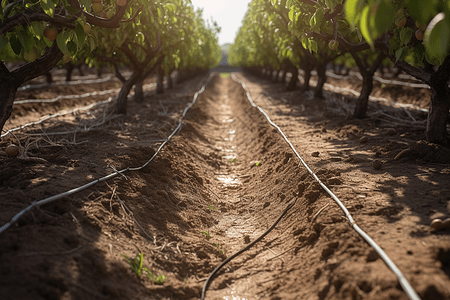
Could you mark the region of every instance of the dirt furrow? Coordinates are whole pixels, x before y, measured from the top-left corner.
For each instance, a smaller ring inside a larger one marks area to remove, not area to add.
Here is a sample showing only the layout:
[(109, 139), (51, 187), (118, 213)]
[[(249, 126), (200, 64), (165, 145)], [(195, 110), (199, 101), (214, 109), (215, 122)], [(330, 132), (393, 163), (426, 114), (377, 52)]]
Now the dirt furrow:
[[(395, 277), (367, 244), (352, 230), (340, 209), (323, 191), (299, 162), (281, 136), (247, 100), (243, 88), (231, 79), (216, 75), (187, 114), (180, 131), (147, 167), (137, 172), (128, 172), (90, 190), (42, 207), (22, 219), (0, 238), (0, 296), (8, 295), (9, 299), (199, 299), (205, 279), (216, 266), (229, 256), (256, 239), (272, 225), (293, 197), (299, 197), (296, 204), (274, 230), (252, 248), (226, 265), (217, 275), (206, 294), (209, 299), (407, 299)], [(394, 260), (424, 299), (448, 299), (450, 294), (444, 287), (449, 280), (445, 268), (448, 242), (445, 235), (435, 236), (418, 221), (416, 208), (409, 210), (385, 196), (410, 192), (396, 189), (395, 175), (372, 173), (370, 167), (358, 165), (369, 151), (351, 141), (361, 130), (355, 125), (343, 125), (342, 120), (326, 116), (325, 104), (301, 94), (284, 94), (252, 78), (238, 75), (246, 81), (256, 102), (265, 107), (312, 166), (319, 178), (336, 192), (364, 229), (368, 228), (389, 254), (395, 252)], [(62, 149), (40, 149), (33, 154), (48, 160), (47, 165), (3, 158), (0, 191), (9, 201), (1, 201), (0, 221), (4, 223), (30, 201), (59, 192), (111, 172), (109, 166), (119, 169), (142, 165), (152, 156), (157, 145), (153, 139), (168, 135), (176, 126), (180, 113), (199, 86), (199, 80), (193, 80), (160, 97), (149, 98), (142, 104), (130, 102), (130, 113), (121, 120), (107, 124), (101, 131), (79, 135), (86, 143)], [(133, 258), (143, 253), (143, 265), (156, 276), (163, 273), (167, 278), (161, 286), (145, 275), (136, 276), (122, 255)], [(391, 231), (396, 217), (403, 216), (407, 225), (413, 227), (407, 235), (399, 221)], [(380, 143), (373, 145), (383, 159), (388, 150)], [(439, 237), (443, 246), (434, 252), (425, 245), (436, 245)], [(441, 210), (445, 204), (433, 204), (430, 199), (427, 208)], [(430, 174), (423, 184), (438, 180)], [(386, 183), (373, 192), (378, 180)], [(437, 174), (448, 169), (436, 166)], [(348, 154), (352, 161), (340, 158)], [(421, 249), (411, 247), (422, 242)]]

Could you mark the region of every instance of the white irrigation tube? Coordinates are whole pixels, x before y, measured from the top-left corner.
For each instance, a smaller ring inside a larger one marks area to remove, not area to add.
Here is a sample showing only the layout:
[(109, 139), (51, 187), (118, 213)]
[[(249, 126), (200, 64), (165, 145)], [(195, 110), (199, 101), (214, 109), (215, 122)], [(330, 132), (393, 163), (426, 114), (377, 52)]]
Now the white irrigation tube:
[[(116, 92), (120, 90), (120, 88), (115, 88), (117, 89), (112, 89), (101, 91), (92, 92), (78, 95), (60, 95), (52, 99), (32, 99), (18, 100), (14, 102), (14, 105), (22, 104), (37, 103), (51, 103), (66, 99), (79, 99), (88, 97), (93, 96), (99, 96), (107, 94)], [(148, 88), (153, 87), (157, 84), (155, 83), (149, 83), (151, 84), (144, 85), (143, 88)]]
[(139, 167), (130, 167), (117, 171), (113, 173), (90, 182), (86, 184), (60, 194), (56, 195), (37, 201), (35, 201), (29, 206), (18, 213), (8, 222), (1, 227), (0, 228), (0, 234), (7, 230), (10, 226), (17, 222), (19, 218), (34, 208), (39, 207), (43, 205), (73, 194), (77, 193), (90, 187), (100, 182), (102, 182), (121, 174), (127, 171), (135, 171), (140, 170), (147, 166), (156, 156), (160, 151), (170, 140), (182, 126), (182, 122), (187, 112), (195, 103), (199, 95), (204, 92), (206, 87), (214, 76), (214, 73), (212, 73), (199, 91), (196, 92), (191, 103), (186, 107), (179, 121), (179, 124), (163, 143), (162, 143), (154, 154), (146, 163)]
[(111, 97), (107, 99), (108, 100), (93, 103), (87, 106), (74, 109), (67, 111), (57, 113), (43, 118), (38, 121), (28, 123), (8, 130), (3, 134), (1, 135), (0, 136), (2, 138), (12, 132), (23, 129), (24, 128), (33, 125), (37, 125), (47, 120), (57, 117), (73, 113), (80, 111), (87, 110), (96, 106), (97, 106), (108, 103), (112, 101), (112, 97)]
[(339, 200), (317, 176), (309, 167), (296, 150), (295, 148), (283, 132), (270, 118), (264, 110), (253, 102), (249, 91), (244, 82), (236, 77), (234, 73), (230, 74), (234, 80), (242, 85), (243, 89), (246, 91), (247, 97), (252, 106), (258, 109), (266, 118), (271, 125), (276, 128), (307, 170), (313, 177), (338, 205), (344, 213), (350, 224), (359, 235), (374, 249), (385, 263), (397, 277), (400, 284), (410, 300), (420, 300), (420, 298), (403, 274), (387, 255), (375, 242), (372, 238), (368, 235), (356, 224), (345, 205)]
[[(4, 134), (0, 135), (1, 138), (11, 133), (12, 132), (23, 129), (24, 128), (32, 125), (37, 125), (45, 121), (57, 117), (73, 113), (75, 112), (82, 111), (82, 110), (87, 110), (93, 107), (111, 102), (112, 98), (108, 98), (106, 101), (96, 102), (84, 107), (58, 113), (45, 117), (41, 119), (39, 121), (32, 122), (13, 128), (5, 132)], [(148, 88), (156, 85), (155, 83), (148, 84), (144, 86), (144, 87)], [(70, 95), (70, 96), (67, 96), (67, 98), (75, 98), (77, 95)], [(38, 99), (36, 102), (44, 102), (45, 103), (46, 100), (40, 101)], [(61, 96), (60, 100), (62, 98), (66, 97), (66, 96)], [(95, 94), (96, 92), (87, 94)], [(98, 92), (98, 95), (100, 95), (101, 92)], [(54, 102), (54, 101), (47, 101), (47, 102)], [(108, 91), (112, 91), (112, 90), (108, 90)], [(28, 100), (24, 100), (24, 101), (28, 101)]]
[[(404, 82), (396, 80), (387, 80), (382, 78), (378, 76), (373, 76), (373, 79), (380, 82), (384, 84), (396, 85), (400, 86), (404, 86), (414, 88), (419, 88), (430, 89), (430, 86), (426, 84), (412, 83)], [(363, 79), (361, 75), (358, 73), (355, 75), (361, 80)]]
[(37, 88), (49, 87), (62, 86), (69, 86), (73, 85), (90, 84), (101, 83), (106, 82), (110, 80), (115, 79), (115, 76), (107, 76), (107, 77), (99, 79), (87, 80), (82, 80), (72, 81), (61, 83), (49, 83), (51, 84), (46, 83), (42, 84), (32, 84), (19, 87), (17, 91), (23, 91), (28, 89)]
[[(391, 106), (395, 107), (408, 108), (428, 113), (429, 109), (421, 108), (412, 104), (402, 104), (397, 102), (393, 102), (386, 98), (369, 96), (369, 101), (376, 102), (386, 102), (390, 104)], [(340, 91), (349, 92), (357, 97), (361, 96), (359, 92), (349, 88), (341, 88), (325, 82), (324, 86), (335, 91)], [(304, 81), (303, 77), (299, 75), (298, 78)], [(317, 84), (317, 81), (311, 80), (309, 80), (313, 83)]]
[(54, 98), (50, 99), (27, 99), (14, 101), (14, 105), (26, 104), (37, 103), (52, 103), (56, 102), (60, 100), (69, 99), (78, 99), (85, 98), (91, 96), (99, 96), (116, 92), (120, 90), (119, 88), (115, 89), (112, 89), (98, 92), (94, 92), (77, 95), (60, 95)]

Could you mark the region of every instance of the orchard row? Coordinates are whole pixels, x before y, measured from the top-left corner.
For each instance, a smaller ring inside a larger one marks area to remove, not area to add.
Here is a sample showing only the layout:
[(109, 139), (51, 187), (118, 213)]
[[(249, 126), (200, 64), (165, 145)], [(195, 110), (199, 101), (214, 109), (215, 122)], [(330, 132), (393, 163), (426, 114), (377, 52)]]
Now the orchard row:
[(355, 107), (354, 117), (363, 119), (366, 115), (369, 96), (372, 91), (374, 73), (381, 66), (394, 64), (401, 69), (429, 86), (432, 94), (427, 126), (425, 134), (428, 141), (445, 145), (449, 145), (446, 126), (450, 105), (450, 91), (448, 85), (450, 77), (450, 2), (435, 0), (426, 1), (414, 0), (391, 1), (387, 0), (252, 0), (234, 44), (230, 49), (229, 60), (231, 64), (257, 70), (264, 68), (270, 72), (282, 70), (293, 73), (287, 89), (292, 89), (296, 84), (299, 68), (305, 72), (303, 89), (309, 89), (309, 80), (313, 69), (317, 70), (318, 82), (315, 88), (315, 97), (322, 97), (322, 92), (326, 79), (326, 68), (329, 63), (357, 67), (363, 79), (361, 91)]
[[(14, 99), (18, 88), (26, 82), (50, 71), (53, 67), (70, 62), (77, 64), (83, 62), (92, 67), (108, 65), (122, 82), (122, 87), (116, 102), (116, 113), (127, 113), (127, 97), (134, 85), (138, 94), (135, 98), (142, 101), (142, 81), (157, 71), (159, 79), (175, 70), (182, 74), (210, 68), (216, 66), (222, 58), (217, 36), (220, 29), (216, 24), (203, 21), (201, 9), (195, 12), (190, 0), (161, 0), (157, 2), (138, 0), (27, 0), (23, 1), (3, 0), (0, 12), (0, 130), (11, 115)], [(11, 71), (8, 67), (11, 62), (26, 62)], [(125, 66), (132, 74), (126, 78), (121, 73)]]

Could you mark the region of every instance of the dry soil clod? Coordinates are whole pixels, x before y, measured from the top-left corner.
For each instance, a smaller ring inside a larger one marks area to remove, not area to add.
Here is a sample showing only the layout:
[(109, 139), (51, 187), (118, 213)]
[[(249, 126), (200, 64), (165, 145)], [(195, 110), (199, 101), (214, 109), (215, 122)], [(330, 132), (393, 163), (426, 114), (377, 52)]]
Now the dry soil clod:
[(373, 161), (372, 164), (373, 168), (376, 169), (381, 169), (382, 167), (382, 162), (379, 160), (377, 159)]
[(435, 219), (431, 222), (430, 227), (435, 230), (440, 230), (444, 228), (444, 225), (442, 220), (440, 219)]
[(14, 144), (11, 144), (6, 147), (5, 151), (7, 155), (12, 157), (13, 156), (17, 156), (19, 153), (19, 148), (18, 146)]
[(386, 132), (386, 135), (392, 136), (397, 134), (396, 130), (393, 128), (388, 128)]
[(450, 218), (445, 219), (442, 223), (443, 225), (443, 228), (448, 229), (450, 229)]
[(359, 143), (363, 144), (368, 142), (369, 140), (370, 139), (366, 136), (363, 136), (359, 139)]

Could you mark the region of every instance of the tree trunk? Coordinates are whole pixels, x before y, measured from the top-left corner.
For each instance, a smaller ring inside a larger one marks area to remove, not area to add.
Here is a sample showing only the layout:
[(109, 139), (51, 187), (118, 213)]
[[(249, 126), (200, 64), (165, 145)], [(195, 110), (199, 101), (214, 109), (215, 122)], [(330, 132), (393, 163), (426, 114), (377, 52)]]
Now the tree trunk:
[(49, 84), (53, 83), (53, 81), (52, 74), (49, 72), (48, 72), (43, 75), (45, 75), (47, 84)]
[(282, 75), (280, 79), (280, 83), (284, 84), (286, 83), (286, 79), (287, 69), (285, 66), (282, 70)]
[(292, 76), (290, 79), (290, 80), (286, 89), (287, 91), (291, 91), (295, 89), (298, 81), (298, 69), (294, 66), (293, 65), (290, 69)]
[(134, 90), (135, 91), (134, 100), (139, 103), (141, 103), (144, 101), (143, 84), (143, 79), (141, 79), (136, 82)]
[(172, 89), (173, 88), (173, 84), (172, 75), (173, 71), (170, 71), (167, 75), (167, 77), (168, 89)]
[(316, 66), (316, 69), (318, 78), (318, 82), (315, 88), (314, 95), (314, 97), (321, 98), (323, 98), (323, 87), (325, 83), (327, 78), (326, 73), (326, 66), (324, 65), (318, 65), (320, 66)]
[(274, 79), (273, 77), (273, 82), (276, 83), (277, 83), (279, 78), (280, 70), (277, 70)]
[(63, 54), (54, 42), (54, 45), (48, 49), (44, 55), (33, 62), (28, 63), (10, 73), (4, 63), (0, 60), (0, 132), (2, 131), (4, 125), (11, 115), (13, 108), (13, 103), (17, 89), (24, 83), (48, 72), (62, 59)]
[(448, 76), (439, 76), (439, 73), (435, 73), (431, 76), (430, 85), (432, 94), (427, 123), (427, 127), (425, 132), (426, 140), (430, 142), (446, 146), (449, 145), (447, 137), (447, 130), (446, 128), (447, 118), (449, 114), (450, 102), (450, 90), (447, 84)]
[(126, 114), (127, 112), (127, 97), (129, 94), (132, 88), (140, 79), (142, 75), (142, 74), (141, 70), (139, 70), (134, 72), (130, 78), (124, 82), (120, 91), (116, 102), (116, 106), (115, 113), (118, 114)]
[(311, 72), (313, 68), (311, 64), (310, 66), (308, 66), (303, 69), (304, 73), (304, 83), (302, 87), (303, 91), (308, 91), (310, 88), (310, 86)]
[(102, 67), (97, 67), (97, 77), (100, 78), (102, 77)]
[(0, 129), (3, 129), (3, 127), (6, 122), (10, 117), (13, 109), (13, 104), (18, 87), (13, 77), (12, 76), (8, 78), (1, 78), (0, 83)]
[(66, 71), (66, 82), (67, 82), (71, 81), (71, 77), (74, 67), (74, 65), (70, 62), (65, 65)]
[(161, 64), (160, 63), (157, 67), (157, 83), (156, 94), (160, 94), (164, 93), (164, 69), (163, 69)]
[(79, 64), (77, 67), (77, 68), (79, 72), (80, 77), (81, 76), (84, 76), (83, 65), (84, 64)]
[(373, 88), (373, 76), (372, 74), (368, 74), (365, 72), (360, 73), (363, 77), (363, 83), (360, 95), (357, 100), (357, 102), (354, 113), (354, 117), (360, 119), (361, 119), (365, 118), (368, 106), (368, 100)]

